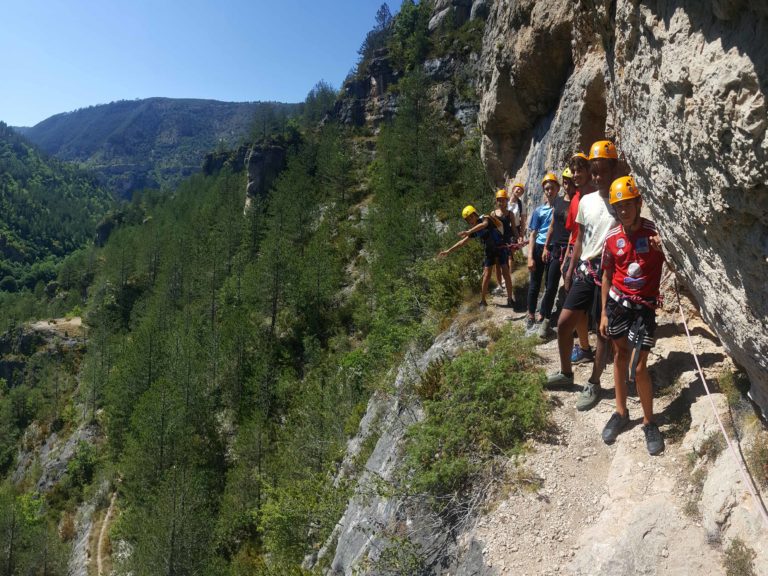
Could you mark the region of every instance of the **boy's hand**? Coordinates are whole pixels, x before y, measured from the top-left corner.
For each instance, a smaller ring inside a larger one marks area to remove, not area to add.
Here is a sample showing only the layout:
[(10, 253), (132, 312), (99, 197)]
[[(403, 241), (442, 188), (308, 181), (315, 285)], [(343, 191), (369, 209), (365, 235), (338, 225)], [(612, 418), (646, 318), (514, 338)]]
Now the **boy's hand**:
[(527, 267), (529, 271), (534, 271), (535, 269), (535, 264), (533, 259), (529, 258), (527, 263)]
[(609, 338), (607, 330), (608, 326), (608, 319), (607, 315), (604, 310), (601, 315), (599, 330), (600, 335), (605, 339)]
[(544, 263), (549, 262), (550, 258), (550, 254), (549, 250), (545, 247), (542, 254), (542, 259)]
[(649, 241), (651, 248), (658, 251), (662, 251), (662, 244), (661, 239), (659, 234), (656, 234), (656, 235), (649, 237)]

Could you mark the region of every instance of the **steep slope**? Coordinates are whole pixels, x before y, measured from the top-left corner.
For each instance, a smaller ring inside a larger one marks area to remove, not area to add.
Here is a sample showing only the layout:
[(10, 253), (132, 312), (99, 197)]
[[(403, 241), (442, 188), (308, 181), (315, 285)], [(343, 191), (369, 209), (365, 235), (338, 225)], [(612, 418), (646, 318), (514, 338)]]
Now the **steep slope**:
[(299, 105), (264, 102), (233, 103), (208, 100), (157, 98), (120, 101), (86, 108), (53, 116), (30, 128), (19, 129), (26, 137), (57, 158), (82, 164), (96, 171), (114, 191), (127, 198), (132, 191), (146, 187), (172, 186), (199, 169), (205, 153), (219, 146), (232, 146), (249, 136), (251, 132), (271, 128), (299, 110)]
[[(768, 32), (768, 9), (765, 4), (722, 1), (656, 3), (584, 1), (576, 8), (567, 1), (543, 2), (494, 3), (486, 28), (481, 79), (482, 100), (479, 121), (483, 136), (483, 154), (490, 177), (501, 186), (506, 176), (524, 179), (531, 190), (538, 190), (537, 179), (546, 169), (559, 169), (574, 150), (583, 149), (603, 134), (615, 139), (623, 158), (645, 192), (646, 204), (663, 233), (667, 255), (701, 307), (704, 317), (737, 362), (748, 371), (752, 384), (751, 395), (768, 413), (768, 333), (760, 329), (768, 316), (765, 278), (768, 271), (768, 163), (768, 123), (766, 119), (768, 56), (762, 39)], [(531, 204), (540, 200), (537, 192), (530, 199)]]
[[(406, 357), (389, 388), (371, 399), (357, 437), (349, 443), (348, 459), (356, 458), (361, 445), (376, 440), (350, 502), (327, 545), (307, 565), (327, 567), (323, 573), (333, 576), (360, 574), (551, 575), (654, 575), (695, 574), (721, 576), (736, 559), (733, 542), (740, 542), (756, 555), (750, 561), (756, 575), (768, 570), (768, 554), (762, 545), (768, 532), (720, 434), (714, 414), (697, 375), (673, 296), (659, 315), (659, 339), (648, 364), (657, 387), (655, 409), (668, 446), (662, 456), (649, 457), (640, 427), (641, 409), (637, 397), (629, 398), (631, 424), (611, 447), (604, 444), (599, 435), (613, 408), (613, 376), (610, 368), (602, 375), (603, 400), (586, 414), (575, 409), (576, 387), (548, 391), (551, 425), (545, 434), (534, 435), (521, 453), (497, 459), (485, 483), (466, 496), (463, 522), (453, 524), (448, 515), (435, 513), (428, 500), (398, 490), (410, 427), (424, 418), (424, 403), (413, 394), (413, 387), (436, 359), (451, 359), (471, 349), (488, 347), (499, 327), (515, 323), (522, 329), (524, 317), (503, 307), (499, 296), (487, 311), (464, 310), (424, 354)], [(714, 394), (715, 407), (744, 454), (750, 454), (765, 437), (749, 403), (738, 395)], [(683, 304), (707, 381), (711, 387), (734, 369), (728, 356), (684, 295)], [(542, 369), (549, 372), (557, 366), (557, 343), (553, 340), (537, 345)], [(581, 382), (588, 377), (591, 365), (578, 365), (575, 374)], [(763, 499), (768, 477), (752, 466), (756, 479), (763, 478)]]
[(0, 122), (0, 290), (11, 292), (23, 287), (34, 288), (37, 281), (49, 281), (55, 276), (54, 263), (67, 254), (81, 247), (93, 237), (96, 224), (111, 204), (111, 195), (87, 172), (46, 157), (25, 139)]

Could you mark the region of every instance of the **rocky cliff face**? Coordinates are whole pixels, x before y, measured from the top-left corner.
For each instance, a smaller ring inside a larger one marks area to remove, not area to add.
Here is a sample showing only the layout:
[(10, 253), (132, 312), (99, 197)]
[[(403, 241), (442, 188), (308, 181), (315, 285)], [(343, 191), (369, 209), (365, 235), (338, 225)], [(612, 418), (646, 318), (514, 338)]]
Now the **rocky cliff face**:
[[(430, 38), (435, 44), (445, 44), (440, 48), (434, 48), (421, 67), (431, 86), (431, 96), (436, 106), (446, 117), (455, 119), (465, 132), (473, 132), (477, 125), (478, 106), (476, 92), (479, 58), (479, 50), (466, 42), (471, 34), (462, 35), (461, 40), (446, 48), (445, 40), (469, 23), (480, 23), (472, 30), (479, 35), (482, 29), (482, 22), (488, 18), (491, 6), (490, 0), (437, 0), (432, 5), (428, 27)], [(341, 89), (339, 98), (330, 114), (331, 118), (349, 125), (377, 127), (383, 122), (391, 119), (397, 111), (397, 91), (392, 89), (405, 74), (391, 59), (387, 47), (376, 50), (372, 59), (348, 77)]]
[(529, 203), (540, 202), (538, 179), (545, 170), (562, 168), (569, 155), (604, 135), (614, 139), (624, 160), (644, 192), (645, 203), (661, 229), (669, 259), (702, 308), (702, 313), (737, 362), (750, 373), (752, 398), (768, 413), (768, 335), (764, 328), (768, 312), (765, 277), (768, 272), (768, 118), (766, 112), (768, 61), (765, 38), (768, 33), (768, 4), (731, 0), (656, 2), (592, 0), (517, 1), (492, 4), (485, 31), (480, 86), (482, 96), (479, 122), (483, 137), (483, 156), (489, 174), (500, 186), (508, 176), (525, 180), (529, 188)]

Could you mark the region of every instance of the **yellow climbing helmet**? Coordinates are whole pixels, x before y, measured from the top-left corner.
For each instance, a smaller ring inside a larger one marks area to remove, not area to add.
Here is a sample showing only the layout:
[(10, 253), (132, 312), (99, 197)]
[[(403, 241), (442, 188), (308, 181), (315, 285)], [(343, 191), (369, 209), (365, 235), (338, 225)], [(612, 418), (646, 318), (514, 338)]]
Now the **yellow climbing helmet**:
[(477, 210), (471, 205), (467, 205), (462, 211), (462, 218), (467, 219), (472, 213), (477, 214)]
[(508, 199), (508, 195), (506, 190), (504, 189), (499, 189), (496, 193), (496, 199), (502, 198), (504, 199)]
[(569, 166), (567, 167), (563, 170), (562, 175), (562, 179), (573, 179), (573, 176)]
[(589, 160), (600, 159), (618, 159), (618, 155), (614, 144), (608, 140), (601, 140), (593, 143), (590, 150)]
[(554, 183), (559, 185), (559, 183), (555, 174), (551, 172), (548, 172), (542, 180), (542, 186), (544, 185), (548, 182), (554, 182)]
[(609, 203), (612, 205), (622, 201), (641, 197), (640, 192), (632, 176), (623, 176), (613, 181), (609, 190)]
[(514, 182), (512, 186), (513, 191), (516, 188), (521, 188), (524, 192), (525, 188), (525, 187), (523, 183), (519, 182)]

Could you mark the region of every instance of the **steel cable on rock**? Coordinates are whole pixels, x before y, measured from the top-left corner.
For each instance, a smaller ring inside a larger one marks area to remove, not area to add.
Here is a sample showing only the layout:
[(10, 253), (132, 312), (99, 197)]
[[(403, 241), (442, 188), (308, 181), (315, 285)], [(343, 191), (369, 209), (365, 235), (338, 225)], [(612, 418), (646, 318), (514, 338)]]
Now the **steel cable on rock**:
[(743, 459), (732, 443), (730, 438), (726, 431), (723, 423), (703, 374), (699, 361), (687, 323), (678, 288), (677, 280), (675, 280), (674, 287), (678, 305), (682, 321), (695, 362), (699, 376), (710, 402), (723, 436), (739, 468), (744, 482), (748, 488), (757, 508), (760, 512), (767, 529), (768, 527), (768, 512), (757, 492), (751, 478), (746, 469), (746, 466)]

